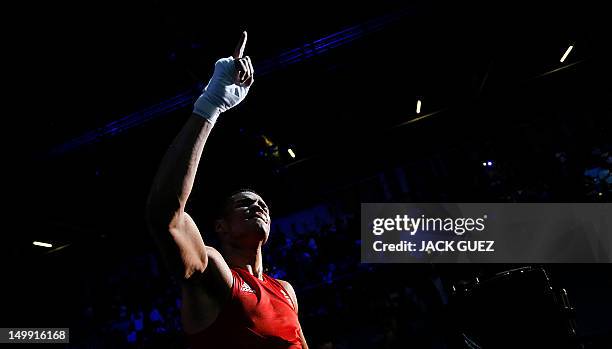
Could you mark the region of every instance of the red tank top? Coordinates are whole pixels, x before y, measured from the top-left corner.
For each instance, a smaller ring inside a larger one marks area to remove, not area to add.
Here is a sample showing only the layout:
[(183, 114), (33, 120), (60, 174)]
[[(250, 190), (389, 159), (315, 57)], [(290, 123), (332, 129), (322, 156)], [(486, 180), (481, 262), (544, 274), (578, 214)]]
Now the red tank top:
[(275, 279), (263, 273), (263, 281), (252, 275), (244, 268), (232, 268), (233, 280), (230, 299), (224, 306), (213, 324), (207, 328), (195, 334), (188, 334), (187, 337), (192, 349), (247, 349), (302, 349), (299, 333), (299, 322), (293, 303), (284, 287)]

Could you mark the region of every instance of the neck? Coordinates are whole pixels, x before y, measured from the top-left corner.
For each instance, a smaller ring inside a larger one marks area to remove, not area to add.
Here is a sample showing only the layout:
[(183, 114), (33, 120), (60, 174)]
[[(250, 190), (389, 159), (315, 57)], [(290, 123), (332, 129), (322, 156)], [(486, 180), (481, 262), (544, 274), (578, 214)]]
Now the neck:
[(262, 245), (260, 242), (255, 249), (249, 248), (247, 249), (234, 246), (225, 246), (224, 251), (225, 256), (230, 267), (239, 267), (247, 269), (250, 273), (260, 279), (263, 279)]

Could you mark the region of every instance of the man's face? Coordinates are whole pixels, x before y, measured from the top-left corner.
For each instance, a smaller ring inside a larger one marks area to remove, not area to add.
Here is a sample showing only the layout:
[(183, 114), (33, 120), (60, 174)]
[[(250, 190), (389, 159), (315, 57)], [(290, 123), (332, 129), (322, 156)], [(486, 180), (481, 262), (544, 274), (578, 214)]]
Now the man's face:
[(268, 238), (270, 230), (270, 217), (268, 207), (260, 196), (251, 192), (240, 192), (232, 196), (228, 201), (225, 210), (225, 216), (217, 222), (216, 228), (217, 232), (221, 234), (221, 238), (232, 244), (249, 245), (256, 245), (261, 242), (265, 243)]

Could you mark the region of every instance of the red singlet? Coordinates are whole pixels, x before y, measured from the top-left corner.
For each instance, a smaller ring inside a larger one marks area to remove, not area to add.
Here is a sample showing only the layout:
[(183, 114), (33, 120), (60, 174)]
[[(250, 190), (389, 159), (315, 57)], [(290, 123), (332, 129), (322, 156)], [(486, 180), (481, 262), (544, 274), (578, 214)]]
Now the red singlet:
[(299, 333), (299, 324), (292, 300), (282, 285), (275, 279), (263, 273), (263, 281), (252, 275), (244, 268), (232, 268), (233, 284), (231, 291), (231, 297), (222, 309), (214, 323), (207, 328), (197, 333), (187, 335), (190, 344), (192, 349), (302, 349)]

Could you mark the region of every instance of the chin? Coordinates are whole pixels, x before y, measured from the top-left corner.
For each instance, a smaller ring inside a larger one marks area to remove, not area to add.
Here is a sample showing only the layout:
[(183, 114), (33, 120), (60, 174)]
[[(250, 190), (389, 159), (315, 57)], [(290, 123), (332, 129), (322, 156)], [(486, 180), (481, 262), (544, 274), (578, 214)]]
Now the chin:
[(264, 225), (260, 227), (258, 227), (257, 232), (258, 237), (264, 241), (264, 244), (267, 240), (269, 235), (269, 233)]
[(269, 233), (267, 224), (266, 224), (262, 222), (258, 222), (250, 226), (253, 236), (254, 234), (257, 238), (257, 240), (263, 240), (265, 244), (267, 240)]
[(267, 241), (269, 236), (269, 231), (267, 225), (260, 225), (257, 230), (258, 238), (262, 240), (263, 240), (264, 245)]

